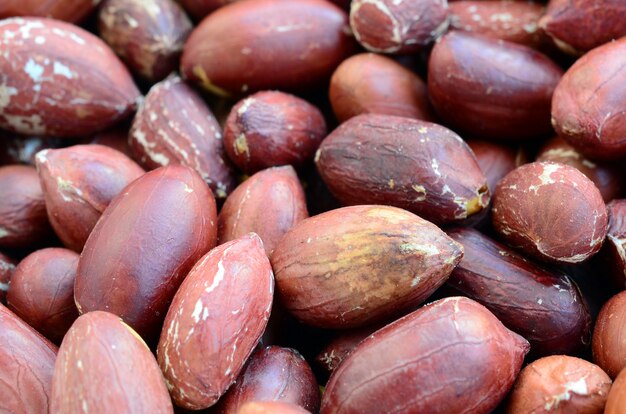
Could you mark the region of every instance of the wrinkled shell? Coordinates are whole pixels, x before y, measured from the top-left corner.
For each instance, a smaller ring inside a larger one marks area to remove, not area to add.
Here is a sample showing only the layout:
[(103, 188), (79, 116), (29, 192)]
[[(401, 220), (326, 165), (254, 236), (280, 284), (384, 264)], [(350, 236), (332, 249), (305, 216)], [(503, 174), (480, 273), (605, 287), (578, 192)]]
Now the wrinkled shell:
[(460, 228), (447, 233), (464, 247), (465, 255), (446, 283), (456, 291), (486, 306), (503, 324), (529, 341), (533, 355), (564, 354), (575, 354), (585, 349), (590, 343), (592, 318), (577, 287), (566, 275), (545, 269), (527, 260), (510, 249), (469, 228)]
[(80, 28), (63, 22), (36, 18), (14, 18), (1, 21), (0, 26), (0, 78), (0, 128), (24, 134), (43, 135), (64, 137), (83, 136), (105, 129), (126, 117), (133, 111), (140, 94), (126, 68), (102, 40)]
[(22, 248), (36, 246), (47, 240), (53, 234), (47, 217), (44, 196), (36, 169), (30, 166), (11, 165), (0, 168), (0, 227), (0, 248)]
[(279, 241), (295, 224), (308, 217), (304, 191), (293, 168), (289, 166), (268, 169), (257, 173), (245, 181), (233, 191), (224, 204), (218, 217), (218, 240), (219, 244), (239, 238), (250, 232), (254, 232), (261, 238), (266, 254), (270, 255)]
[(626, 317), (626, 292), (621, 292), (607, 301), (602, 308), (597, 318), (592, 341), (593, 361), (603, 369), (611, 378), (615, 378), (621, 370), (626, 367), (626, 341), (624, 340), (626, 327), (623, 322)]
[(323, 115), (317, 108), (306, 101), (295, 96), (277, 91), (265, 91), (256, 93), (237, 103), (232, 109), (226, 121), (224, 129), (224, 145), (229, 158), (242, 170), (247, 173), (253, 173), (265, 168), (290, 164), (296, 167), (301, 166), (312, 159), (320, 143), (327, 134), (326, 125)]
[(606, 203), (621, 195), (626, 186), (622, 171), (614, 166), (611, 166), (604, 163), (599, 164), (588, 159), (562, 138), (557, 136), (546, 142), (536, 157), (536, 161), (551, 161), (569, 165), (577, 169), (587, 176), (596, 185)]
[(250, 358), (246, 366), (237, 380), (220, 400), (214, 410), (215, 414), (235, 414), (248, 402), (275, 401), (294, 404), (314, 413), (319, 412), (320, 394), (316, 379), (310, 367), (302, 356), (293, 349), (270, 346), (255, 352)]
[(623, 68), (626, 64), (626, 37), (594, 49), (578, 60), (568, 69), (555, 91), (552, 102), (552, 123), (556, 132), (582, 153), (592, 158), (607, 159), (617, 159), (626, 155), (626, 72)]
[(626, 410), (626, 370), (622, 370), (613, 383), (609, 392), (608, 398), (606, 404), (604, 414), (623, 414)]
[(15, 414), (48, 413), (49, 401), (51, 395), (54, 366), (58, 349), (4, 306), (0, 304), (0, 394), (2, 398), (0, 402), (0, 411)]
[(445, 223), (462, 220), (481, 211), (489, 204), (490, 196), (485, 178), (467, 144), (455, 133), (439, 125), (412, 119), (382, 115), (368, 114), (351, 118), (336, 129), (322, 142), (315, 159), (319, 173), (333, 195), (345, 205), (364, 204), (377, 204), (390, 205), (406, 209), (434, 223)]
[(79, 258), (78, 254), (70, 250), (59, 248), (48, 248), (34, 252), (22, 260), (16, 268), (11, 281), (11, 287), (7, 295), (8, 307), (31, 326), (55, 343), (59, 344), (67, 331), (78, 316), (78, 311), (74, 302), (74, 284)]
[(68, 332), (60, 348), (54, 370), (50, 414), (79, 413), (149, 413), (160, 414), (173, 413), (172, 405), (161, 373), (155, 359), (150, 350), (138, 335), (118, 317), (106, 312), (96, 311), (80, 316)]
[(354, 55), (343, 61), (335, 71), (331, 79), (329, 97), (335, 115), (340, 122), (344, 122), (350, 118), (365, 113), (374, 113), (388, 115), (401, 116), (428, 121), (432, 121), (434, 116), (427, 94), (426, 84), (414, 73), (393, 60), (383, 56), (371, 53)]
[(537, 162), (521, 166), (506, 176), (499, 184), (494, 194), (492, 211), (493, 215), (493, 224), (497, 232), (511, 245), (521, 249), (524, 253), (545, 261), (565, 263), (578, 263), (584, 261), (599, 251), (607, 232), (607, 219), (606, 208), (599, 191), (585, 175), (573, 167), (561, 164), (546, 162)]
[(423, 50), (446, 31), (449, 23), (447, 5), (447, 0), (352, 0), (350, 8), (350, 24), (353, 32), (359, 43), (369, 51), (383, 53), (408, 53)]
[(487, 413), (494, 409), (504, 397), (515, 380), (529, 347), (525, 340), (507, 329), (484, 307), (469, 299), (456, 297), (437, 301), (414, 312), (376, 332), (361, 343), (335, 372), (328, 383), (322, 399), (321, 414), (365, 413), (375, 406), (377, 412)]
[(282, 304), (299, 319), (311, 325), (327, 328), (347, 328), (360, 326), (396, 315), (418, 305), (443, 284), (462, 256), (462, 248), (434, 225), (404, 210), (383, 206), (355, 206), (337, 209), (302, 221), (286, 234), (275, 249), (271, 259)]
[(483, 138), (491, 138), (500, 140), (527, 139), (550, 133), (550, 107), (553, 92), (562, 75), (562, 70), (546, 56), (528, 47), (476, 34), (452, 30), (435, 45), (429, 60), (428, 77), (428, 90), (431, 101), (440, 116), (452, 127)]
[(499, 1), (456, 1), (449, 4), (450, 24), (451, 28), (482, 34), (493, 38), (500, 39), (536, 48), (542, 45), (545, 36), (538, 24), (545, 11), (545, 5), (529, 2)]
[(172, 397), (177, 405), (186, 409), (198, 410), (212, 406), (236, 379), (265, 329), (269, 318), (273, 299), (274, 281), (272, 270), (259, 237), (252, 233), (242, 238), (219, 246), (208, 253), (192, 268), (175, 296), (164, 323), (157, 351), (158, 360)]
[(490, 193), (493, 194), (498, 183), (503, 178), (517, 167), (525, 163), (526, 157), (523, 149), (511, 147), (483, 140), (473, 140), (471, 139), (466, 142), (476, 157), (479, 167), (484, 174), (487, 180)]
[(557, 355), (540, 359), (533, 362), (521, 371), (511, 394), (507, 407), (507, 414), (537, 414), (542, 413), (565, 414), (571, 413), (590, 414), (602, 414), (611, 385), (611, 380), (601, 368), (587, 361), (573, 357), (561, 355)]
[(621, 0), (550, 0), (547, 11), (539, 23), (543, 30), (550, 35), (558, 47), (565, 52), (574, 55), (579, 55), (603, 44), (626, 35), (626, 4)]
[(133, 122), (129, 140), (134, 158), (147, 170), (171, 164), (183, 164), (195, 169), (211, 188), (216, 198), (223, 199), (235, 187), (235, 180), (230, 166), (226, 160), (221, 128), (208, 107), (197, 93), (176, 76), (172, 76), (151, 89)]
[(46, 208), (49, 220), (54, 230), (66, 247), (81, 252), (88, 237), (102, 214), (113, 198), (119, 194), (125, 186), (145, 173), (138, 165), (125, 155), (109, 147), (91, 144), (92, 145), (79, 145), (57, 150), (44, 150), (37, 154), (36, 163), (46, 203)]
[(196, 172), (187, 167), (175, 165), (157, 169), (144, 175), (129, 185), (113, 200), (100, 219), (86, 243), (80, 259), (75, 288), (76, 303), (81, 313), (104, 309), (119, 316), (147, 340), (157, 336), (169, 305), (178, 287), (196, 261), (216, 244), (217, 219), (215, 202), (210, 190)]
[(185, 46), (181, 63), (181, 71), (185, 77), (197, 83), (210, 92), (223, 96), (234, 95), (266, 89), (297, 90), (310, 89), (327, 80), (338, 64), (354, 51), (354, 43), (350, 35), (346, 13), (333, 4), (323, 0), (258, 0), (254, 2), (238, 2), (219, 9), (204, 20), (191, 34)]
[(607, 265), (614, 284), (620, 291), (626, 288), (626, 200), (615, 200), (607, 205), (608, 223), (608, 232), (600, 255), (605, 265)]
[(40, 0), (3, 0), (0, 6), (0, 19), (17, 16), (33, 16), (48, 17), (73, 23), (80, 23), (100, 4), (101, 0), (48, 0), (44, 1)]
[(185, 41), (192, 28), (192, 24), (181, 7), (176, 2), (169, 0), (106, 0), (99, 12), (99, 31), (101, 36), (122, 59), (132, 71), (151, 81), (157, 81), (162, 79), (177, 68), (179, 58)]
[(15, 269), (17, 263), (9, 257), (1, 253), (0, 254), (0, 302), (4, 304), (5, 303), (6, 295), (9, 289), (10, 285), (10, 281)]

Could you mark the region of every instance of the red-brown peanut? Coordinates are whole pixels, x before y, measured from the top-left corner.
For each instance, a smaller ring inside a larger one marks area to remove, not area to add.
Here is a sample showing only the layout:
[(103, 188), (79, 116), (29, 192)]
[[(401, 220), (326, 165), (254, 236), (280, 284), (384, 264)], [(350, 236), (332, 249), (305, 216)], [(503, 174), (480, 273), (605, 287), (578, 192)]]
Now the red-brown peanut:
[(626, 411), (626, 370), (623, 369), (620, 373), (615, 379), (610, 389), (604, 412), (604, 414), (620, 414)]
[(596, 320), (592, 341), (593, 361), (603, 369), (611, 378), (615, 378), (621, 370), (626, 367), (626, 339), (625, 326), (623, 321), (626, 316), (626, 292), (623, 291), (607, 301), (602, 308)]
[(94, 11), (101, 2), (101, 0), (53, 0), (49, 1), (35, 0), (4, 0), (0, 6), (0, 19), (16, 16), (36, 16), (52, 18), (67, 21), (73, 23), (79, 23), (85, 19), (92, 11)]

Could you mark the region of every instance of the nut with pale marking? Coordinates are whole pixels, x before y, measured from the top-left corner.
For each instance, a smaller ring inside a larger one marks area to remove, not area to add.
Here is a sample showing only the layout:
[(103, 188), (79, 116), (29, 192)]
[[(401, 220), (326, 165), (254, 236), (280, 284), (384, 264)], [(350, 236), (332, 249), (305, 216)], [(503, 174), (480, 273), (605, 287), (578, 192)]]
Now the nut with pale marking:
[(301, 221), (282, 238), (271, 256), (272, 265), (276, 275), (277, 290), (282, 304), (301, 321), (318, 327), (338, 329), (362, 326), (407, 312), (422, 302), (443, 284), (463, 255), (462, 247), (434, 225), (407, 211), (393, 207), (369, 205), (339, 208)]
[(442, 126), (424, 121), (386, 115), (365, 114), (350, 119), (338, 127), (322, 142), (315, 159), (317, 170), (333, 195), (345, 205), (366, 204), (377, 204), (390, 205), (406, 209), (426, 219), (438, 224), (460, 221), (480, 212), (489, 205), (490, 197), (486, 179), (477, 163), (475, 156), (467, 145), (457, 134)]
[(23, 134), (69, 137), (84, 136), (97, 132), (111, 126), (130, 115), (135, 109), (140, 94), (126, 68), (108, 46), (100, 39), (79, 27), (55, 20), (35, 18), (12, 18), (0, 21), (0, 101), (0, 128)]
[(581, 263), (599, 251), (606, 235), (608, 222), (605, 204), (600, 193), (593, 183), (582, 173), (575, 168), (567, 165), (549, 162), (535, 162), (517, 168), (501, 180), (494, 194), (492, 212), (494, 228), (509, 244), (540, 260), (561, 263)]

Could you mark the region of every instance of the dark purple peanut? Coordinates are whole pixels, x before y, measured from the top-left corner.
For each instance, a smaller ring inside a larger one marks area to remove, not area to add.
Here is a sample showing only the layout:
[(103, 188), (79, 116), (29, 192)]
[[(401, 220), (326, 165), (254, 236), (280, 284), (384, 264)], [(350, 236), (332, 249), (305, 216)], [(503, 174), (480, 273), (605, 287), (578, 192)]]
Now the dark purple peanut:
[(329, 91), (329, 98), (335, 115), (340, 122), (344, 122), (350, 118), (365, 113), (374, 113), (388, 115), (401, 116), (428, 121), (433, 121), (434, 115), (427, 94), (426, 84), (415, 74), (390, 58), (372, 53), (366, 53), (353, 56), (343, 61), (337, 68), (332, 76)]
[(447, 30), (449, 22), (448, 18), (447, 1), (443, 0), (406, 0), (402, 1), (390, 0), (352, 0), (350, 8), (350, 24), (353, 32), (359, 43), (369, 51), (381, 53), (409, 53), (423, 50), (433, 42)]
[(291, 229), (295, 224), (308, 217), (305, 195), (301, 185), (295, 172), (291, 166), (272, 168), (258, 172), (246, 180), (229, 195), (218, 215), (218, 243), (224, 243), (241, 237), (251, 232), (256, 233), (262, 240), (265, 251), (269, 256), (285, 233)]
[(301, 355), (296, 351), (292, 349), (271, 346), (259, 350), (252, 354), (246, 366), (241, 373), (237, 380), (220, 400), (212, 412), (219, 414), (236, 414), (248, 402), (274, 401), (294, 404), (314, 413), (319, 411), (320, 394), (316, 379), (310, 367)]
[(562, 51), (574, 55), (579, 55), (594, 48), (626, 35), (626, 26), (624, 22), (626, 18), (626, 4), (621, 0), (550, 0), (547, 11), (539, 23), (542, 28), (553, 40)]
[(585, 261), (600, 250), (607, 232), (607, 219), (606, 208), (600, 193), (593, 183), (582, 173), (573, 167), (562, 164), (547, 162), (536, 162), (521, 166), (507, 175), (499, 184), (494, 194), (492, 211), (494, 229), (511, 245), (520, 249), (525, 253), (544, 261), (564, 263), (579, 263)]
[(545, 35), (539, 27), (539, 20), (545, 12), (545, 6), (541, 4), (532, 2), (496, 1), (456, 1), (449, 4), (450, 24), (451, 28), (485, 35), (490, 37), (520, 44), (535, 48), (540, 47), (544, 41)]
[(53, 342), (59, 344), (67, 331), (78, 316), (78, 311), (74, 302), (74, 284), (79, 258), (78, 254), (70, 250), (59, 248), (46, 248), (32, 253), (21, 261), (15, 270), (7, 297), (8, 307), (26, 322)]
[(592, 321), (591, 316), (577, 287), (566, 275), (549, 271), (527, 260), (507, 247), (492, 240), (475, 230), (467, 228), (460, 228), (447, 233), (452, 238), (464, 247), (464, 257), (454, 270), (446, 283), (455, 291), (484, 305), (508, 328), (522, 336), (530, 342), (532, 355), (567, 354), (575, 354), (585, 349), (590, 343)]
[(267, 326), (273, 301), (274, 281), (271, 267), (259, 237), (252, 232), (244, 237), (219, 246), (201, 258), (191, 270), (178, 290), (168, 311), (157, 350), (158, 361), (173, 399), (177, 406), (192, 410), (204, 409), (214, 405), (236, 379)]
[(295, 167), (299, 167), (313, 159), (315, 152), (327, 133), (324, 117), (316, 107), (296, 96), (277, 91), (263, 91), (252, 95), (237, 103), (231, 110), (224, 127), (224, 146), (229, 158), (243, 171), (250, 174), (265, 168), (290, 164)]
[(192, 28), (192, 24), (179, 4), (171, 0), (152, 0), (148, 2), (141, 0), (105, 0), (99, 12), (99, 33), (103, 40), (108, 43), (133, 72), (150, 81), (159, 81), (177, 68), (180, 56), (185, 41)]
[(196, 170), (210, 187), (217, 199), (223, 199), (235, 187), (235, 178), (226, 157), (221, 129), (211, 111), (198, 94), (177, 76), (173, 76), (152, 87), (140, 109), (134, 119), (129, 138), (132, 153), (135, 159), (147, 170), (171, 164), (180, 164), (188, 166)]
[(52, 383), (55, 360), (57, 355), (57, 348), (3, 305), (0, 303), (0, 394), (2, 398), (0, 402), (0, 411), (15, 414), (48, 413), (52, 387)]
[(623, 68), (626, 64), (626, 37), (594, 49), (576, 61), (567, 71), (555, 90), (552, 102), (552, 124), (557, 133), (583, 154), (591, 158), (611, 160), (626, 157), (626, 72)]
[(546, 56), (526, 46), (466, 32), (454, 31), (444, 36), (435, 46), (430, 57), (428, 72), (428, 92), (436, 111), (451, 127), (478, 137), (505, 141), (535, 138), (550, 133), (550, 107), (553, 92), (564, 72)]
[(36, 169), (30, 166), (12, 165), (0, 168), (0, 248), (25, 248), (40, 245), (52, 236), (52, 230), (49, 223), (42, 189)]
[(615, 200), (607, 204), (608, 226), (608, 233), (599, 256), (606, 267), (607, 266), (613, 285), (620, 290), (626, 289), (626, 200), (622, 199), (620, 200)]
[(149, 340), (157, 336), (169, 305), (178, 287), (196, 261), (216, 244), (217, 217), (215, 201), (209, 188), (195, 171), (186, 166), (172, 165), (149, 172), (127, 186), (110, 204), (98, 222), (84, 247), (79, 264), (75, 287), (76, 304), (81, 313), (104, 309), (119, 316), (142, 336)]
[(406, 312), (422, 302), (443, 284), (462, 256), (462, 248), (434, 225), (407, 211), (388, 206), (352, 206), (333, 210), (302, 221), (289, 231), (278, 244), (271, 257), (281, 303), (293, 314), (305, 323), (324, 328), (343, 329), (361, 326)]
[(626, 366), (626, 342), (624, 339), (626, 336), (626, 326), (623, 322), (626, 318), (626, 292), (623, 291), (607, 301), (602, 308), (596, 320), (592, 341), (593, 361), (603, 369), (611, 378), (615, 378)]
[(602, 414), (611, 385), (611, 380), (608, 376), (600, 367), (582, 359), (563, 355), (556, 355), (538, 359), (527, 366), (520, 372), (508, 401), (506, 409), (508, 414), (536, 414), (543, 413), (566, 414), (570, 413), (585, 414)]
[(336, 129), (322, 142), (315, 159), (319, 173), (333, 195), (345, 205), (364, 204), (375, 204), (390, 205), (406, 209), (430, 221), (439, 224), (463, 220), (485, 209), (489, 205), (490, 195), (486, 180), (469, 147), (458, 135), (444, 127), (424, 121), (385, 115), (367, 114), (351, 118)]
[(379, 330), (359, 344), (332, 376), (325, 390), (322, 400), (321, 414), (367, 413), (375, 406), (377, 412), (490, 413), (505, 396), (515, 380), (529, 347), (528, 343), (521, 337), (505, 328), (497, 318), (481, 305), (467, 298), (452, 297), (432, 303)]
[(36, 164), (45, 199), (48, 218), (56, 234), (67, 248), (81, 252), (88, 237), (107, 206), (126, 186), (144, 173), (143, 169), (122, 153), (106, 146), (90, 144), (91, 145), (79, 145), (57, 150), (45, 150), (37, 153)]
[(79, 413), (143, 413), (166, 414), (173, 413), (172, 405), (159, 367), (150, 350), (137, 333), (118, 317), (107, 312), (95, 311), (81, 316), (77, 319), (68, 332), (61, 345), (55, 365), (50, 402), (50, 414)]
[(557, 136), (546, 142), (536, 157), (536, 161), (550, 161), (569, 165), (577, 169), (587, 176), (596, 186), (607, 203), (622, 194), (626, 186), (624, 180), (622, 171), (615, 166), (609, 165), (605, 163), (598, 163), (588, 159), (562, 138)]
[(265, 89), (304, 90), (318, 86), (329, 78), (338, 64), (355, 50), (355, 44), (350, 34), (347, 14), (332, 3), (322, 0), (294, 0), (286, 2), (279, 0), (259, 0), (252, 2), (238, 2), (221, 8), (202, 21), (189, 37), (182, 54), (181, 71), (184, 76), (211, 92), (220, 96), (237, 95)]

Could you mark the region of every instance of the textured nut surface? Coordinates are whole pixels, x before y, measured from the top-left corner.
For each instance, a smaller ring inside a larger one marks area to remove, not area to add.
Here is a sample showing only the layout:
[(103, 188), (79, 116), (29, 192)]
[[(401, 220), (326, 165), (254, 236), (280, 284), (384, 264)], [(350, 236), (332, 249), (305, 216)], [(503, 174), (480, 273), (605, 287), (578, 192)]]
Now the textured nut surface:
[(607, 401), (605, 406), (604, 413), (607, 414), (620, 414), (626, 411), (626, 370), (622, 370), (613, 383), (609, 392)]
[(174, 165), (149, 172), (127, 186), (110, 204), (95, 227), (86, 244), (81, 256), (75, 286), (75, 299), (80, 312), (84, 313), (96, 310), (105, 310), (120, 316), (140, 334), (148, 340), (158, 334), (167, 309), (178, 287), (196, 261), (216, 244), (217, 222), (215, 201), (209, 189), (196, 172), (187, 167)]
[(550, 0), (547, 11), (539, 23), (543, 30), (550, 35), (558, 47), (565, 52), (578, 55), (610, 41), (626, 35), (626, 26), (624, 22), (626, 18), (626, 4), (620, 0)]
[(335, 129), (322, 143), (315, 158), (317, 170), (333, 195), (345, 205), (364, 204), (385, 204), (403, 208), (435, 223), (445, 223), (462, 220), (481, 211), (489, 204), (490, 196), (486, 180), (467, 144), (455, 133), (444, 127), (424, 121), (385, 115), (367, 114), (352, 118)]
[(96, 311), (80, 316), (69, 330), (61, 345), (54, 369), (50, 413), (54, 414), (83, 412), (90, 413), (173, 413), (173, 409), (162, 374), (151, 351), (138, 335), (118, 317), (107, 312)]
[(469, 299), (456, 297), (441, 300), (428, 305), (383, 328), (361, 342), (331, 377), (322, 399), (321, 414), (363, 413), (374, 407), (380, 412), (483, 413), (490, 412), (504, 397), (515, 380), (529, 347), (524, 339), (504, 327), (485, 307)]
[(48, 17), (73, 23), (78, 23), (84, 20), (101, 2), (101, 0), (53, 0), (49, 1), (35, 0), (4, 0), (0, 6), (0, 19), (16, 16), (33, 16)]
[(4, 254), (0, 252), (0, 302), (4, 304), (5, 303), (6, 295), (9, 289), (10, 285), (11, 276), (13, 275), (17, 263), (12, 259)]
[(607, 204), (608, 226), (608, 232), (600, 254), (602, 261), (608, 266), (611, 277), (615, 286), (620, 290), (626, 288), (626, 200), (615, 200)]
[(612, 378), (615, 378), (622, 369), (626, 367), (626, 327), (623, 322), (626, 317), (626, 292), (621, 292), (607, 301), (602, 308), (597, 318), (592, 341), (593, 360)]
[(79, 257), (77, 253), (70, 250), (59, 248), (46, 248), (32, 253), (21, 261), (15, 270), (7, 297), (8, 307), (27, 323), (53, 342), (59, 344), (67, 331), (78, 316), (78, 311), (74, 302), (74, 284)]
[(566, 275), (545, 269), (527, 260), (510, 249), (469, 228), (460, 228), (447, 233), (464, 247), (464, 256), (446, 283), (456, 291), (486, 306), (503, 324), (529, 341), (533, 355), (562, 354), (575, 354), (583, 350), (590, 344), (592, 318), (577, 287)]
[(527, 139), (550, 133), (550, 107), (553, 92), (564, 71), (544, 55), (526, 46), (466, 32), (452, 31), (445, 35), (435, 46), (430, 57), (428, 71), (428, 91), (432, 102), (439, 115), (453, 127), (479, 137), (502, 140)]
[(476, 157), (479, 167), (486, 177), (490, 193), (493, 194), (497, 185), (502, 178), (517, 167), (526, 162), (526, 156), (524, 150), (520, 148), (516, 148), (483, 140), (470, 139), (466, 141)]
[(0, 303), (0, 358), (0, 394), (2, 398), (0, 402), (0, 411), (18, 414), (47, 413), (52, 389), (52, 380), (57, 348)]
[(577, 169), (587, 176), (596, 185), (606, 203), (623, 194), (626, 184), (621, 170), (615, 166), (604, 163), (598, 163), (588, 159), (570, 144), (562, 138), (557, 136), (546, 142), (536, 157), (536, 161), (550, 161), (569, 165)]
[(525, 253), (542, 260), (565, 263), (578, 263), (584, 261), (599, 251), (606, 235), (608, 222), (605, 205), (597, 188), (586, 176), (572, 166), (548, 162), (536, 162), (519, 167), (507, 175), (498, 185), (493, 198), (493, 224), (496, 230), (509, 244), (519, 248)]
[(498, 1), (457, 1), (449, 3), (450, 24), (451, 28), (482, 34), (491, 37), (517, 43), (536, 48), (541, 46), (545, 36), (539, 27), (539, 20), (545, 12), (545, 6), (541, 4), (532, 2)]
[(132, 71), (151, 81), (157, 81), (162, 79), (177, 68), (179, 58), (185, 41), (192, 28), (192, 24), (184, 12), (181, 6), (170, 0), (152, 0), (148, 2), (144, 0), (106, 0), (99, 12), (99, 34), (124, 61)]
[(254, 232), (261, 238), (266, 254), (270, 255), (279, 241), (295, 224), (308, 217), (304, 191), (293, 168), (289, 166), (283, 166), (260, 171), (245, 181), (233, 191), (222, 207), (218, 217), (218, 240), (219, 244), (239, 238), (250, 232)]
[(600, 367), (582, 359), (563, 355), (556, 355), (539, 359), (526, 366), (520, 373), (511, 394), (507, 407), (507, 413), (516, 414), (562, 413), (599, 414), (603, 412), (611, 384), (611, 380), (608, 376)]
[(175, 75), (152, 87), (134, 120), (130, 133), (129, 141), (134, 158), (147, 170), (171, 164), (183, 164), (195, 169), (212, 189), (216, 199), (224, 198), (235, 186), (234, 176), (225, 154), (221, 128), (210, 110), (199, 95)]
[(325, 120), (322, 114), (317, 108), (301, 98), (278, 91), (263, 91), (252, 95), (237, 103), (232, 109), (226, 121), (224, 129), (224, 145), (229, 158), (246, 173), (253, 173), (262, 169), (275, 166), (286, 165), (300, 166), (313, 159), (315, 152), (327, 133)]
[(181, 71), (185, 77), (192, 80), (211, 92), (222, 96), (266, 89), (302, 90), (311, 88), (328, 79), (338, 64), (354, 50), (354, 42), (350, 35), (346, 13), (333, 4), (323, 0), (294, 0), (287, 2), (279, 0), (260, 0), (252, 2), (238, 2), (219, 9), (204, 20), (191, 34), (184, 48), (181, 65)]
[(248, 402), (273, 401), (294, 404), (314, 413), (319, 411), (320, 394), (316, 379), (310, 367), (303, 357), (296, 350), (274, 346), (270, 346), (259, 350), (252, 354), (247, 364), (236, 381), (213, 409), (216, 414), (236, 414)]
[(626, 73), (623, 69), (626, 64), (626, 37), (594, 49), (579, 59), (568, 69), (554, 92), (552, 103), (552, 123), (557, 133), (569, 142), (578, 150), (589, 157), (603, 159), (616, 159), (626, 155)]
[(119, 194), (124, 187), (144, 173), (136, 163), (122, 153), (106, 146), (90, 144), (91, 145), (79, 145), (56, 150), (43, 150), (36, 155), (36, 164), (45, 199), (47, 215), (54, 230), (66, 247), (81, 252), (88, 237), (103, 212), (113, 198)]
[(36, 169), (30, 166), (11, 165), (0, 168), (0, 220), (0, 248), (21, 248), (38, 245), (51, 236), (52, 232), (46, 212), (44, 196)]
[(192, 268), (175, 296), (164, 323), (157, 351), (158, 360), (173, 399), (178, 406), (195, 410), (211, 407), (236, 379), (265, 329), (271, 311), (274, 287), (274, 280), (271, 267), (259, 237), (252, 233), (241, 238), (219, 246), (208, 253)]
[(81, 28), (59, 21), (35, 18), (12, 18), (0, 22), (0, 69), (3, 75), (0, 81), (0, 128), (24, 134), (56, 136), (85, 136), (111, 126), (131, 113), (140, 94), (126, 68), (103, 41)]
[(406, 0), (402, 1), (390, 0), (352, 0), (350, 7), (350, 24), (356, 38), (362, 46), (372, 52), (387, 53), (405, 53), (414, 52), (424, 49), (445, 32), (449, 25), (447, 4), (447, 0)]
[(329, 97), (335, 115), (340, 122), (344, 122), (350, 118), (365, 113), (375, 113), (387, 115), (402, 116), (428, 121), (432, 121), (434, 116), (427, 94), (426, 84), (415, 74), (390, 58), (371, 53), (365, 53), (353, 56), (343, 61), (336, 69), (331, 79)]
[(337, 209), (303, 220), (285, 235), (272, 254), (271, 259), (282, 304), (300, 320), (312, 325), (328, 328), (347, 328), (360, 326), (396, 315), (419, 304), (443, 284), (462, 256), (462, 247), (452, 240), (436, 226), (404, 210), (383, 206), (355, 206)]

